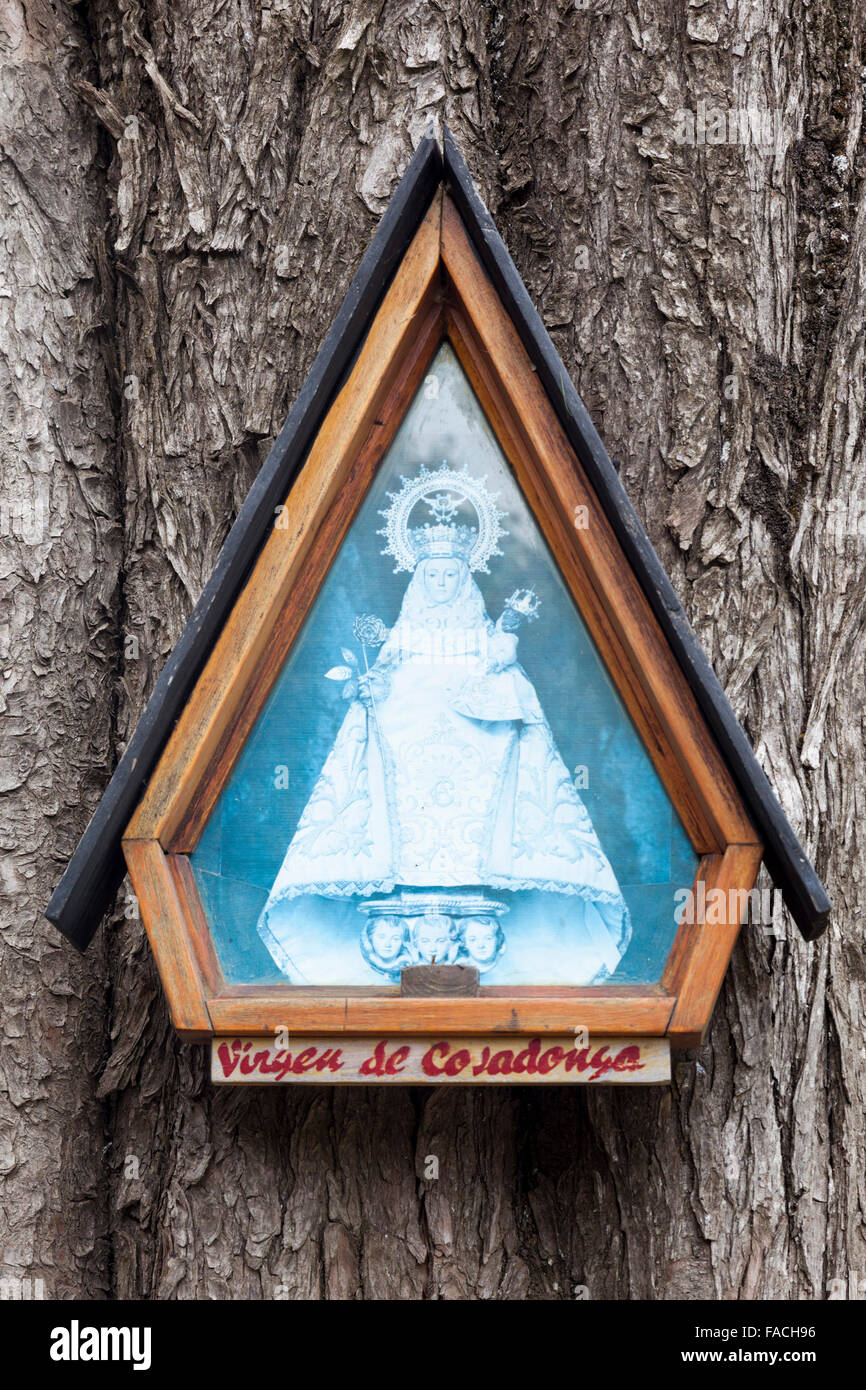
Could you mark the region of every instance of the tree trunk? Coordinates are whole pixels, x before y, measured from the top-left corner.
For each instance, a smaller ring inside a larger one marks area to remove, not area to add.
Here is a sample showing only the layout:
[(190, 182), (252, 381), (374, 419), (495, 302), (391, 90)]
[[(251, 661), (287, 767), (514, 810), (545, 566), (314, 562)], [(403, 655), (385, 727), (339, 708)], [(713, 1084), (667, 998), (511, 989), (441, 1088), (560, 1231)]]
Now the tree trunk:
[[(2, 329), (4, 481), (51, 496), (47, 540), (3, 536), (4, 721), (0, 831), (4, 848), (4, 1094), (0, 1138), (9, 1270), (43, 1278), (49, 1294), (161, 1298), (574, 1298), (817, 1298), (846, 1295), (850, 1275), (865, 1277), (861, 899), (866, 888), (864, 686), (866, 199), (861, 69), (866, 61), (862, 5), (751, 4), (530, 0), (518, 18), (479, 0), (237, 3), (95, 0), (76, 7), (4, 0), (1, 99), (7, 312)], [(785, 913), (742, 934), (706, 1046), (678, 1058), (670, 1091), (493, 1088), (428, 1090), (212, 1089), (202, 1050), (175, 1042), (142, 927), (125, 895), (83, 963), (38, 916), (209, 573), (231, 522), (314, 357), (413, 147), (432, 115), (447, 119), (563, 359), (571, 372), (785, 809), (828, 884), (836, 912), (827, 938), (805, 946)], [(439, 1158), (438, 1180), (423, 1178), (425, 1156)]]
[(111, 252), (106, 247), (105, 167), (94, 122), (73, 90), (76, 79), (95, 70), (88, 36), (72, 5), (0, 3), (0, 492), (0, 1018), (0, 1277), (3, 1297), (102, 1295), (108, 1290), (107, 1191), (104, 1175), (105, 1113), (95, 1088), (107, 1054), (106, 938), (99, 937), (85, 960), (61, 940), (41, 914), (112, 766), (120, 623), (118, 580), (122, 546), (118, 492), (115, 412), (103, 350), (113, 329)]

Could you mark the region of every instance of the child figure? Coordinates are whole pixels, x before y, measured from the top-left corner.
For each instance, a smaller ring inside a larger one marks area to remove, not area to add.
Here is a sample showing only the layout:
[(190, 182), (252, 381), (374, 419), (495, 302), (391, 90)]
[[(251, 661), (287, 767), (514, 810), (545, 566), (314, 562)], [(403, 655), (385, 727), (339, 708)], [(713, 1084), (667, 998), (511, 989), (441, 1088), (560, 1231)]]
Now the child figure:
[(462, 942), (468, 963), (475, 965), (482, 974), (491, 968), (505, 949), (505, 935), (498, 919), (491, 915), (483, 915), (465, 919), (462, 932)]

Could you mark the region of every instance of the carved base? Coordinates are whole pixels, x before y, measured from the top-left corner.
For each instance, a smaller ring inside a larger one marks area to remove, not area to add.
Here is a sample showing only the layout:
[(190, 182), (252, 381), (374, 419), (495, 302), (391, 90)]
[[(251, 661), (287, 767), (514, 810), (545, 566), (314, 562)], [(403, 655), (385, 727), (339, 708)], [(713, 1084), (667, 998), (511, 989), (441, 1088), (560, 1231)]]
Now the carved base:
[(479, 991), (479, 973), (477, 967), (462, 965), (435, 965), (422, 964), (404, 967), (401, 973), (401, 994), (405, 997), (476, 997)]
[(386, 898), (361, 902), (358, 911), (367, 919), (361, 935), (361, 951), (368, 963), (381, 974), (395, 980), (405, 968), (425, 964), (441, 966), (472, 966), (480, 974), (492, 968), (505, 948), (505, 937), (499, 920), (508, 910), (507, 904), (481, 891), (449, 891), (411, 892), (403, 890)]

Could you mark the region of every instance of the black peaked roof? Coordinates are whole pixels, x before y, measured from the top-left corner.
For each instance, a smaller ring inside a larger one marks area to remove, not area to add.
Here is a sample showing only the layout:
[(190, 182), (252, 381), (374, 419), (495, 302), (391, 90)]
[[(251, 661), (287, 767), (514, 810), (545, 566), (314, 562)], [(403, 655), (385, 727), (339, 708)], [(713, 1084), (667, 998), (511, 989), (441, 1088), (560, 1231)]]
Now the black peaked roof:
[(161, 675), (126, 750), (46, 910), (46, 915), (79, 949), (86, 949), (125, 872), (120, 839), (226, 619), (271, 527), (275, 509), (284, 499), (332, 402), (343, 383), (382, 298), (441, 181), (445, 182), (480, 258), (515, 325), (562, 426), (589, 479), (726, 760), (763, 841), (766, 866), (805, 938), (814, 940), (826, 927), (831, 906), (824, 888), (779, 805), (640, 522), (586, 410), (565, 369), (446, 126), (442, 147), (431, 132), (425, 135), (396, 190), (293, 407), (253, 485), (219, 555), (214, 571)]

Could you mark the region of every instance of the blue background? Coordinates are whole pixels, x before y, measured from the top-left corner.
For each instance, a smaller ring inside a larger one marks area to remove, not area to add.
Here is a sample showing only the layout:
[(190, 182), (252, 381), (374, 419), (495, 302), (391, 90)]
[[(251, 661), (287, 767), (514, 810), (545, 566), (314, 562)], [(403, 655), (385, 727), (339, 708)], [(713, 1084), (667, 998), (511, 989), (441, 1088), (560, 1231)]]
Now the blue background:
[[(301, 815), (346, 711), (339, 682), (324, 679), (324, 672), (343, 663), (342, 646), (361, 654), (351, 628), (358, 613), (375, 614), (389, 627), (396, 619), (409, 574), (393, 575), (393, 559), (382, 555), (381, 512), (404, 476), (443, 461), (482, 476), (507, 516), (501, 556), (489, 561), (490, 575), (475, 574), (493, 621), (515, 588), (532, 585), (542, 601), (538, 620), (520, 628), (518, 658), (534, 685), (567, 768), (586, 768), (587, 786), (576, 783), (632, 913), (633, 939), (612, 980), (648, 983), (659, 979), (675, 933), (674, 892), (691, 886), (699, 860), (590, 637), (451, 347), (442, 346), (404, 419), (191, 858), (221, 965), (230, 984), (285, 981), (256, 932), (256, 923)], [(556, 945), (575, 909), (573, 900), (543, 893), (506, 894), (512, 909), (503, 921), (508, 939), (517, 933), (534, 947), (538, 970), (531, 983), (574, 983), (556, 972)], [(307, 898), (298, 903), (325, 956), (345, 959), (345, 984), (384, 983), (363, 961), (357, 945), (361, 921), (355, 905)], [(529, 983), (529, 977), (509, 973), (508, 949), (484, 983)]]

